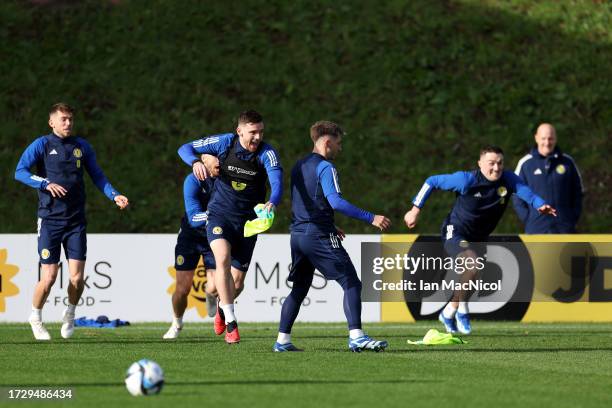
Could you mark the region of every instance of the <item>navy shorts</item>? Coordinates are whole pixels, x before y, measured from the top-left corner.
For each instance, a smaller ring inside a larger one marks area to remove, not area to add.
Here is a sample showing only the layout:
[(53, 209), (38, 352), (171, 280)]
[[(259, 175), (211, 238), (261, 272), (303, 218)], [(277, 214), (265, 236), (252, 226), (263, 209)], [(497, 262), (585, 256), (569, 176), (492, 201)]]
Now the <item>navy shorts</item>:
[(41, 264), (55, 264), (59, 263), (61, 252), (61, 247), (63, 244), (66, 259), (81, 260), (86, 260), (87, 247), (86, 228), (86, 223), (73, 224), (69, 225), (57, 224), (51, 223), (44, 219), (38, 218), (38, 251)]
[(200, 231), (187, 227), (183, 225), (179, 231), (175, 248), (175, 269), (178, 271), (186, 271), (195, 270), (201, 257), (203, 258), (205, 269), (215, 269), (215, 259), (206, 237), (204, 229)]
[(292, 266), (288, 280), (293, 281), (297, 279), (303, 279), (305, 275), (310, 275), (314, 273), (315, 268), (320, 271), (327, 280), (336, 280), (344, 278), (354, 279), (358, 279), (357, 273), (353, 264), (348, 254), (342, 245), (336, 233), (311, 235), (296, 233), (292, 233), (290, 241), (292, 261)]
[(226, 217), (218, 217), (209, 213), (206, 229), (207, 233), (208, 242), (211, 243), (216, 239), (222, 238), (228, 241), (231, 246), (231, 265), (235, 268), (243, 272), (247, 272), (251, 261), (257, 239), (257, 235), (249, 237), (244, 237), (244, 225), (247, 220), (239, 218), (233, 219)]
[(460, 253), (470, 249), (475, 252), (477, 257), (484, 257), (486, 253), (486, 240), (479, 241), (475, 242), (475, 241), (467, 238), (462, 232), (458, 230), (451, 224), (444, 224), (442, 231), (442, 239), (444, 244), (444, 248), (447, 254), (453, 258), (460, 254)]

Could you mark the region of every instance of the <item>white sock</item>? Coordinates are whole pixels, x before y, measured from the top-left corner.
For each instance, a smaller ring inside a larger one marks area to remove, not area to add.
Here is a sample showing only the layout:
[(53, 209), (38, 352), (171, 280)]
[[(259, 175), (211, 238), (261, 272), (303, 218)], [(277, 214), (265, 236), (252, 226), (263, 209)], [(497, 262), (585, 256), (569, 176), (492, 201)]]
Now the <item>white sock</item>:
[(70, 314), (75, 314), (76, 305), (73, 305), (69, 303), (67, 307), (67, 313)]
[(174, 317), (173, 321), (173, 325), (178, 326), (176, 327), (182, 328), (183, 326), (183, 321), (182, 317)]
[(279, 332), (278, 334), (277, 341), (279, 344), (286, 344), (291, 343), (291, 334), (289, 333), (283, 333)]
[(234, 314), (234, 304), (228, 304), (226, 305), (220, 305), (220, 306), (224, 313), (225, 319), (226, 324), (237, 320)]
[(38, 309), (34, 307), (32, 307), (31, 316), (30, 314), (31, 319), (36, 320), (42, 320), (42, 314), (41, 316), (42, 309)]
[(467, 302), (463, 301), (461, 301), (460, 303), (459, 301), (458, 312), (463, 314), (467, 314), (469, 313), (468, 310)]
[(444, 318), (446, 319), (450, 319), (454, 318), (455, 314), (457, 310), (456, 308), (452, 306), (451, 302), (450, 301), (443, 310), (442, 313)]
[(362, 329), (353, 329), (349, 330), (349, 335), (350, 339), (356, 339), (364, 336), (364, 333)]

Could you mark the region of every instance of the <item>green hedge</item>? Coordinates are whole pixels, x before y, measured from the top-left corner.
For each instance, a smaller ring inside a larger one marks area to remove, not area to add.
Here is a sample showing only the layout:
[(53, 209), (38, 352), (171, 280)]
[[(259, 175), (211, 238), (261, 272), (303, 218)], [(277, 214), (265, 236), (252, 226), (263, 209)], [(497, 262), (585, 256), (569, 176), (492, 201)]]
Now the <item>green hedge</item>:
[[(48, 132), (46, 112), (51, 103), (62, 100), (78, 107), (76, 131), (93, 142), (99, 162), (113, 184), (130, 198), (133, 208), (122, 214), (88, 182), (89, 232), (176, 232), (182, 212), (182, 180), (189, 170), (175, 154), (180, 144), (204, 135), (232, 130), (237, 112), (252, 107), (264, 113), (267, 139), (279, 151), (285, 170), (286, 191), (273, 232), (286, 232), (290, 215), (288, 187), (290, 169), (295, 160), (312, 149), (307, 128), (318, 119), (336, 120), (349, 132), (337, 164), (345, 197), (359, 206), (392, 217), (394, 233), (406, 231), (401, 218), (427, 175), (474, 167), (480, 145), (496, 142), (506, 150), (507, 167), (512, 167), (530, 147), (534, 128), (544, 120), (556, 125), (561, 147), (574, 156), (582, 171), (587, 193), (580, 229), (584, 232), (612, 232), (610, 197), (612, 134), (612, 5), (602, 1), (365, 1), (194, 1), (1, 1), (0, 100), (1, 232), (32, 232), (35, 228), (36, 195), (31, 189), (13, 180), (13, 170), (24, 148), (36, 137)], [(453, 201), (452, 193), (432, 196), (417, 231), (435, 233)], [(338, 224), (353, 233), (374, 232), (371, 227), (338, 215)], [(496, 231), (515, 232), (522, 230), (510, 208)]]

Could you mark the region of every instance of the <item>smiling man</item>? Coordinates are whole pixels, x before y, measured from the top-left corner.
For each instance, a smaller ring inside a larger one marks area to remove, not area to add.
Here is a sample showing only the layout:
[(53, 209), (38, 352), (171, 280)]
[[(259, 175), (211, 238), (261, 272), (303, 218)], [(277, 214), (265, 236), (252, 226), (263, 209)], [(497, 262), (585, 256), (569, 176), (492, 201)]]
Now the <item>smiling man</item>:
[[(86, 232), (84, 169), (88, 172), (95, 185), (101, 191), (121, 209), (128, 207), (128, 199), (113, 188), (98, 165), (93, 148), (85, 139), (72, 135), (74, 120), (74, 109), (67, 104), (57, 103), (52, 106), (49, 112), (49, 124), (53, 133), (40, 137), (27, 147), (18, 163), (15, 173), (16, 180), (38, 190), (39, 201), (38, 212), (38, 249), (42, 272), (42, 277), (35, 287), (32, 311), (29, 320), (36, 340), (49, 340), (50, 336), (42, 322), (42, 309), (58, 274), (61, 249), (63, 245), (69, 269), (70, 277), (68, 288), (68, 306), (63, 315), (63, 322), (60, 333), (64, 339), (73, 336), (75, 310), (84, 289), (84, 269), (87, 249)], [(32, 166), (36, 166), (36, 174), (29, 172)]]
[[(434, 189), (453, 191), (458, 194), (454, 206), (442, 225), (442, 239), (448, 256), (473, 260), (468, 264), (475, 265), (477, 257), (483, 257), (486, 251), (485, 243), (497, 225), (507, 207), (509, 198), (514, 194), (540, 213), (556, 216), (556, 210), (534, 193), (513, 172), (504, 170), (504, 158), (502, 149), (495, 146), (487, 146), (481, 149), (477, 170), (438, 175), (429, 177), (413, 200), (413, 208), (405, 214), (404, 220), (408, 228), (415, 228), (421, 209)], [(441, 312), (439, 318), (449, 333), (459, 332), (469, 335), (471, 328), (467, 305), (467, 293), (463, 291), (455, 291), (451, 300)], [(464, 271), (461, 279), (463, 283), (473, 280), (476, 274), (476, 268)]]
[(225, 334), (225, 342), (237, 344), (240, 340), (234, 309), (234, 300), (237, 292), (241, 291), (258, 236), (244, 237), (243, 233), (245, 222), (255, 217), (254, 206), (264, 202), (266, 194), (266, 182), (270, 182), (271, 194), (264, 207), (271, 213), (279, 203), (282, 195), (282, 170), (277, 153), (271, 146), (263, 142), (264, 126), (262, 115), (253, 110), (240, 113), (235, 133), (220, 134), (196, 140), (180, 147), (178, 152), (183, 161), (192, 167), (194, 175), (200, 180), (205, 179), (208, 175), (199, 155), (208, 154), (218, 157), (220, 164), (220, 176), (214, 187), (211, 199), (208, 205), (207, 237), (215, 259), (216, 269), (214, 276), (214, 282), (218, 295), (218, 303), (214, 326), (216, 335)]

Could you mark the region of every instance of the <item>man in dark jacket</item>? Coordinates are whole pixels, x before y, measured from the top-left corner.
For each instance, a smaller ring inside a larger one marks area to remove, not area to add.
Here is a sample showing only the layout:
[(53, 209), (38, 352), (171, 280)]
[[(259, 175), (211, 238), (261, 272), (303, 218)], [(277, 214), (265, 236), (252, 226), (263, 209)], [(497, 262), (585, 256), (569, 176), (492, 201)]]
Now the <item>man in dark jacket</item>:
[(564, 153), (556, 146), (557, 140), (555, 128), (546, 122), (539, 126), (535, 135), (536, 146), (518, 162), (515, 172), (532, 190), (557, 210), (557, 217), (548, 217), (529, 207), (524, 201), (513, 197), (513, 204), (517, 214), (525, 226), (525, 233), (530, 234), (554, 234), (575, 233), (577, 223), (581, 213), (583, 192), (583, 186), (580, 173), (572, 157)]

